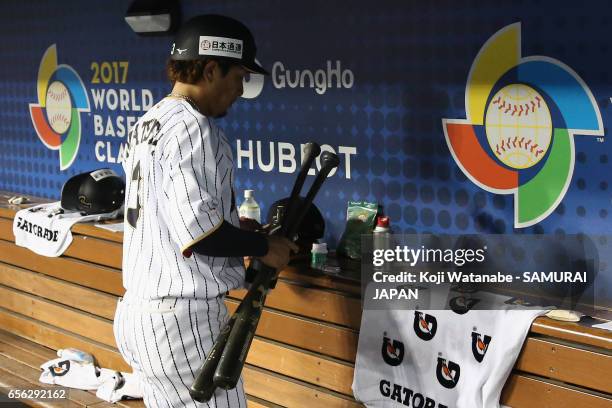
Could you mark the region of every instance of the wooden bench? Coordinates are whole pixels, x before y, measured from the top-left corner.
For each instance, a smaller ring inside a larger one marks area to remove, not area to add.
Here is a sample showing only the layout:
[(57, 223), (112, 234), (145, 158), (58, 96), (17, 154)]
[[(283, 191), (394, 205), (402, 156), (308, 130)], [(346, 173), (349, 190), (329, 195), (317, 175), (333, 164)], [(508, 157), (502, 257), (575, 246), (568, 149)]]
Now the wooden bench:
[[(58, 348), (75, 347), (94, 354), (101, 366), (126, 371), (130, 370), (117, 351), (112, 332), (112, 324), (117, 298), (123, 294), (121, 283), (121, 235), (87, 225), (76, 225), (73, 229), (74, 241), (62, 257), (50, 258), (39, 256), (26, 249), (14, 245), (12, 221), (16, 208), (0, 205), (0, 327), (11, 334), (0, 334), (0, 346), (10, 339), (39, 351), (13, 357), (0, 355), (0, 370), (15, 372), (5, 362), (24, 365), (33, 370)], [(360, 321), (360, 286), (355, 282), (323, 276), (289, 267), (282, 272), (276, 288), (270, 294), (244, 370), (245, 387), (250, 407), (286, 406), (291, 407), (358, 407), (363, 406), (354, 400), (351, 389)], [(612, 334), (606, 331), (540, 318), (535, 321), (515, 368), (504, 389), (503, 402), (513, 407), (612, 407)], [(246, 292), (234, 290), (225, 301), (231, 312), (235, 309)], [(16, 375), (14, 381), (36, 381), (31, 372), (29, 377)], [(20, 347), (6, 345), (10, 352)]]

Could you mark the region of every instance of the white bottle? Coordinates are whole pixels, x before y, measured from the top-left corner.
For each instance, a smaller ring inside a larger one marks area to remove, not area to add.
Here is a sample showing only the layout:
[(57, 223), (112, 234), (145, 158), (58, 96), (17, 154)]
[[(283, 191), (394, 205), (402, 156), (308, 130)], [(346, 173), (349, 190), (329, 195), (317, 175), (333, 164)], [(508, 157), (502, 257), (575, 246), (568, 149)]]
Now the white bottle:
[(239, 216), (255, 220), (259, 223), (261, 223), (261, 212), (260, 208), (258, 204), (255, 200), (253, 194), (253, 190), (244, 190), (244, 197), (245, 199), (239, 208)]
[[(384, 216), (377, 219), (377, 224), (373, 232), (373, 250), (383, 250), (390, 249), (391, 245), (391, 233), (389, 225), (389, 217)], [(381, 269), (387, 271), (391, 269), (390, 265), (386, 262), (382, 266), (376, 269)]]

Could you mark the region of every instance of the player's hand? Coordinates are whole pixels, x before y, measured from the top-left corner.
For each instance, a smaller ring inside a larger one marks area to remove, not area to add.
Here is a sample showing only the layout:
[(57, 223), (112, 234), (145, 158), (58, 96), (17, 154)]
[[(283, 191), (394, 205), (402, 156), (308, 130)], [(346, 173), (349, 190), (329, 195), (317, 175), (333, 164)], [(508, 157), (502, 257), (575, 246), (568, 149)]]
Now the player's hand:
[(267, 236), (268, 242), (268, 253), (259, 259), (268, 266), (275, 268), (277, 271), (283, 269), (289, 262), (291, 252), (296, 253), (299, 248), (295, 243), (286, 238), (273, 235)]
[(244, 217), (240, 217), (239, 220), (241, 229), (249, 231), (258, 231), (262, 229), (262, 225), (260, 223), (253, 219)]

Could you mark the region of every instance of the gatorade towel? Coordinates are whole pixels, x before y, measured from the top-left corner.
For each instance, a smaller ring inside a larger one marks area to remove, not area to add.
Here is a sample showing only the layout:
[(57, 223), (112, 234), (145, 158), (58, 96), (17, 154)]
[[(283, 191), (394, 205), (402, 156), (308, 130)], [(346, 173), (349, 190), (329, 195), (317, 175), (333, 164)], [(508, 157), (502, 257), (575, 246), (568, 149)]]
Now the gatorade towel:
[(492, 303), (484, 310), (456, 311), (450, 310), (363, 310), (353, 385), (354, 396), (369, 407), (493, 408), (498, 407), (502, 389), (514, 365), (533, 320), (547, 310), (517, 306), (503, 303), (510, 298), (496, 295), (482, 295), (480, 301)]

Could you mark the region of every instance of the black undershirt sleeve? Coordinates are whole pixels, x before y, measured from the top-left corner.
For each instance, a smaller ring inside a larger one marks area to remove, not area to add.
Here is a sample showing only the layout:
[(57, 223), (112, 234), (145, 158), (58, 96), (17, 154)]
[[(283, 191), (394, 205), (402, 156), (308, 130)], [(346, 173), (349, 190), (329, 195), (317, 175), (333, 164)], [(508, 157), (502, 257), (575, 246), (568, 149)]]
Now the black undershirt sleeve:
[(220, 257), (264, 256), (268, 251), (268, 243), (266, 237), (261, 233), (243, 230), (232, 225), (224, 220), (219, 228), (205, 238), (195, 244), (190, 248), (192, 251), (202, 255)]

